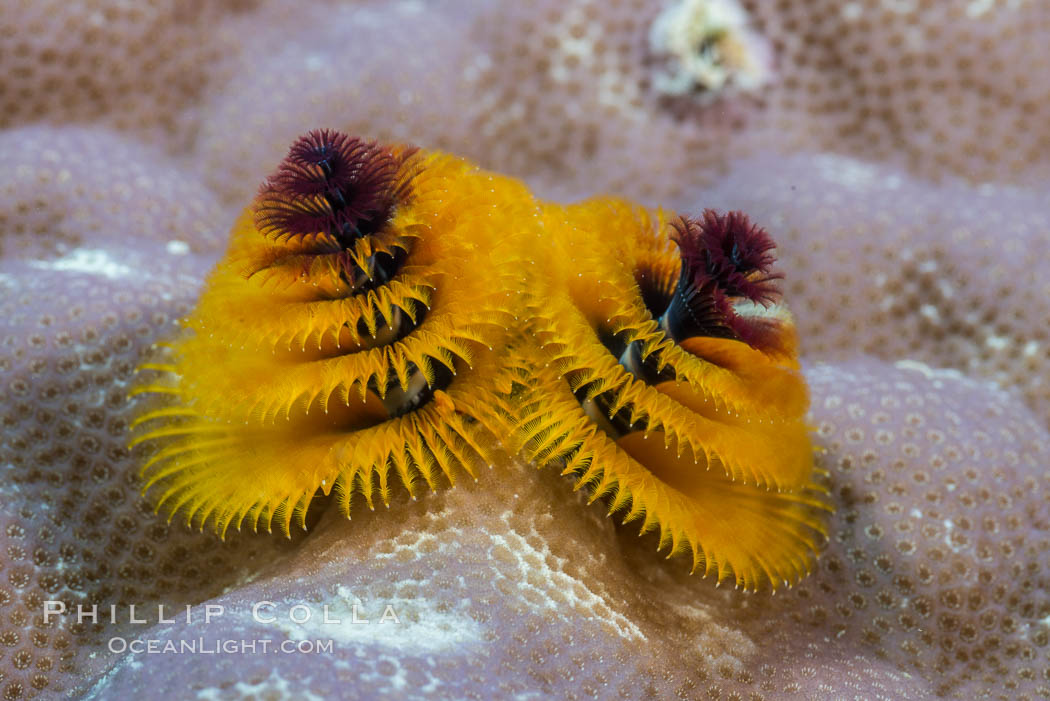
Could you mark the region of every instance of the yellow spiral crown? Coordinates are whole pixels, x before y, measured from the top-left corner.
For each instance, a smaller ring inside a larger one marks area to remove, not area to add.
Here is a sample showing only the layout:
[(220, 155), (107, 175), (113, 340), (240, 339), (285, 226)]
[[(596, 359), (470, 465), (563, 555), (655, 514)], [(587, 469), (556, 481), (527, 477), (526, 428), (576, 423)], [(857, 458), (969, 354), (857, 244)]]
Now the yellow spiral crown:
[[(641, 520), (641, 532), (658, 531), (660, 548), (690, 554), (693, 568), (749, 590), (767, 583), (773, 590), (796, 582), (810, 571), (817, 547), (824, 538), (825, 491), (814, 480), (813, 451), (804, 419), (808, 394), (797, 364), (795, 331), (790, 314), (777, 303), (772, 283), (778, 276), (766, 270), (719, 270), (717, 262), (703, 261), (727, 279), (722, 288), (710, 279), (714, 275), (690, 265), (686, 253), (703, 241), (684, 241), (662, 217), (620, 200), (599, 199), (568, 207), (546, 206), (542, 222), (557, 243), (545, 287), (530, 299), (530, 332), (515, 347), (521, 369), (508, 371), (511, 380), (488, 395), (507, 429), (513, 430), (526, 457), (540, 466), (556, 466), (593, 500), (606, 497), (609, 513), (624, 512), (624, 521)], [(766, 235), (732, 212), (729, 223), (745, 229), (741, 239)], [(766, 248), (758, 253), (764, 266), (772, 261)], [(695, 228), (695, 222), (676, 220), (681, 229)]]
[(330, 132), (314, 132), (296, 143), (285, 162), (235, 224), (227, 253), (208, 278), (204, 292), (179, 337), (162, 349), (163, 358), (142, 367), (152, 376), (134, 391), (162, 397), (136, 419), (134, 444), (151, 443), (157, 447), (143, 469), (147, 489), (157, 490), (157, 504), (222, 534), (246, 521), (254, 528), (278, 526), (287, 534), (293, 518), (305, 526), (305, 511), (316, 491), (334, 493), (347, 516), (354, 491), (372, 507), (376, 497), (388, 504), (393, 476), (414, 496), (423, 485), (433, 490), (443, 478), (454, 483), (457, 468), (475, 476), (478, 467), (492, 461), (473, 418), (459, 410), (487, 379), (472, 369), (479, 359), (500, 350), (513, 323), (523, 282), (514, 222), (533, 217), (533, 199), (520, 183), (483, 172), (456, 157), (380, 146)]

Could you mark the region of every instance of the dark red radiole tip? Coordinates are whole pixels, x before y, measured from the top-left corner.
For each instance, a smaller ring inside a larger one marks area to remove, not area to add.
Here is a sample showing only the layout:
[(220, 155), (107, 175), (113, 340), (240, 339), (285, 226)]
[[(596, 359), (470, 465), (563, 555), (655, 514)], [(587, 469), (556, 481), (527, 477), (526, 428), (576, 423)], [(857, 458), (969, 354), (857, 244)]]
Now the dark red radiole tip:
[(757, 347), (764, 344), (769, 330), (766, 321), (741, 318), (734, 309), (734, 303), (745, 300), (767, 307), (779, 299), (778, 281), (783, 275), (773, 272), (775, 243), (765, 230), (753, 224), (745, 213), (736, 210), (721, 214), (706, 208), (698, 218), (683, 217), (672, 223), (674, 230), (673, 239), (678, 245), (681, 257), (681, 268), (678, 284), (662, 321), (667, 331), (675, 341), (697, 336), (720, 337), (741, 340)]
[(403, 193), (398, 184), (398, 173), (403, 157), (378, 144), (328, 129), (313, 130), (296, 140), (274, 174), (263, 183), (256, 205), (255, 222), (261, 232), (277, 240), (305, 236), (324, 237), (344, 248), (360, 237), (376, 232), (386, 224)]

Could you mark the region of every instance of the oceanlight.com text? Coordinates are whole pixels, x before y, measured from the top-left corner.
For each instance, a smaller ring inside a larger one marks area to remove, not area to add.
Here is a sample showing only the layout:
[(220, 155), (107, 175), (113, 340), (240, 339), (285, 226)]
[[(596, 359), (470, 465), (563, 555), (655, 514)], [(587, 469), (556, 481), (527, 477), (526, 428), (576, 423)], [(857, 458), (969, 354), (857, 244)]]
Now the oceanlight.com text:
[(120, 654), (127, 652), (138, 654), (191, 654), (196, 655), (229, 654), (332, 654), (334, 647), (334, 640), (279, 640), (267, 639), (217, 640), (200, 638), (188, 640), (131, 639), (117, 636), (109, 639), (108, 648), (111, 653)]

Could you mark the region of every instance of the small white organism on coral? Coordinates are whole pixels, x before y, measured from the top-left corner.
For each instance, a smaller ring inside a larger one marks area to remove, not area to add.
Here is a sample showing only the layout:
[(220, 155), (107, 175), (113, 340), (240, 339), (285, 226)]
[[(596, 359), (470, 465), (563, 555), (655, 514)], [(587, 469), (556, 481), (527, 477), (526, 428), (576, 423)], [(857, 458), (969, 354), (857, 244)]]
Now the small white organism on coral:
[(771, 74), (771, 49), (763, 38), (748, 28), (748, 15), (735, 0), (677, 0), (657, 16), (650, 28), (649, 42), (652, 53), (663, 61), (653, 78), (653, 87), (659, 92), (670, 95), (693, 95), (704, 98), (728, 91), (752, 91), (767, 83)]

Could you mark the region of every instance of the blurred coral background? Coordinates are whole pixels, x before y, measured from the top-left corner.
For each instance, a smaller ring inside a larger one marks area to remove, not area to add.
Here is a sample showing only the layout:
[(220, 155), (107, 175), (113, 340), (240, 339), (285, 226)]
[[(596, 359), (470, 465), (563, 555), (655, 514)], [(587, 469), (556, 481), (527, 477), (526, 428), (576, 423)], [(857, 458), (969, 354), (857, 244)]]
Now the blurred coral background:
[[(669, 6), (701, 7), (719, 2), (615, 0), (524, 2), (171, 2), (5, 0), (0, 18), (0, 698), (546, 698), (1037, 698), (1050, 696), (1050, 288), (1045, 267), (1050, 259), (1050, 4), (1036, 0), (742, 0), (746, 28), (736, 35), (761, 80), (670, 89), (674, 58), (654, 44), (652, 28)], [(527, 181), (541, 196), (564, 200), (609, 192), (694, 213), (705, 207), (744, 209), (778, 241), (787, 301), (797, 316), (820, 456), (838, 511), (814, 575), (775, 596), (727, 591), (688, 573), (686, 560), (657, 558), (654, 539), (613, 523), (597, 503), (588, 508), (556, 474), (517, 464), (497, 465), (478, 482), (347, 521), (330, 513), (294, 540), (244, 533), (222, 542), (155, 515), (136, 484), (141, 455), (125, 450), (129, 403), (125, 396), (135, 365), (191, 306), (234, 218), (298, 134), (319, 126), (451, 151)], [(112, 637), (167, 639), (336, 638), (332, 654), (178, 656), (110, 652)], [(347, 613), (355, 603), (372, 624), (335, 627), (289, 621), (288, 607), (301, 603)], [(99, 623), (41, 616), (46, 599), (100, 607)], [(276, 625), (254, 622), (250, 606), (261, 599), (276, 602)], [(194, 622), (158, 623), (157, 603), (172, 611), (193, 605)], [(199, 623), (204, 604), (222, 604), (226, 614), (208, 626)], [(386, 603), (398, 610), (400, 625), (375, 623)], [(148, 625), (128, 624), (126, 604), (137, 604)]]

